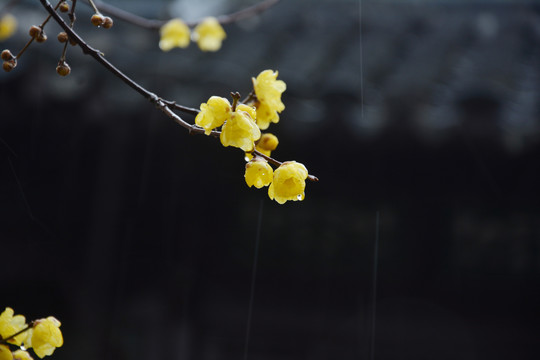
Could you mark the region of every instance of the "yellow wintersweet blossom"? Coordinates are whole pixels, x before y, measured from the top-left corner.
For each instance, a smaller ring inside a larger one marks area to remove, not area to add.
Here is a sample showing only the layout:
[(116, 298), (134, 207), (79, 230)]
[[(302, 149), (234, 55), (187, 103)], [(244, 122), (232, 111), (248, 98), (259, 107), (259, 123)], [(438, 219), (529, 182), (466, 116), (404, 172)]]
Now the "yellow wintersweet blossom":
[(222, 128), (220, 136), (221, 143), (225, 146), (232, 146), (240, 148), (245, 151), (252, 151), (254, 148), (254, 142), (261, 137), (261, 133), (254, 120), (256, 114), (255, 109), (247, 105), (240, 104), (225, 123)]
[[(27, 327), (25, 317), (22, 315), (14, 315), (14, 310), (8, 307), (0, 314), (0, 334), (1, 338), (6, 338), (13, 335)], [(24, 332), (20, 334), (9, 340), (9, 343), (15, 344), (20, 346), (22, 342), (26, 339), (28, 333)]]
[(273, 170), (266, 160), (252, 160), (246, 164), (245, 177), (246, 182), (249, 187), (254, 186), (259, 189), (270, 184), (273, 179)]
[(207, 17), (195, 27), (192, 35), (193, 41), (196, 41), (199, 47), (203, 51), (217, 51), (221, 48), (222, 42), (226, 37), (226, 34), (223, 28), (219, 22), (215, 17)]
[(188, 26), (180, 19), (176, 18), (169, 21), (160, 28), (160, 36), (159, 46), (162, 51), (169, 51), (176, 47), (184, 48), (188, 47), (190, 40), (190, 30)]
[(259, 140), (256, 145), (256, 150), (266, 155), (266, 156), (270, 156), (272, 151), (276, 149), (279, 143), (278, 138), (274, 135), (270, 133), (264, 133)]
[(33, 359), (27, 351), (19, 349), (13, 352), (13, 360), (33, 360)]
[(274, 172), (273, 181), (270, 185), (268, 192), (270, 199), (274, 200), (283, 205), (286, 201), (293, 200), (291, 201), (303, 200), (305, 196), (304, 192), (305, 188), (305, 181), (308, 176), (308, 171), (304, 165), (295, 161), (289, 161), (281, 164)]
[(279, 113), (283, 111), (285, 107), (281, 100), (282, 93), (286, 90), (286, 86), (285, 82), (281, 80), (277, 80), (278, 72), (270, 70), (263, 70), (256, 78), (252, 78), (255, 94), (257, 98), (256, 109), (257, 107), (257, 124), (261, 130), (267, 129), (271, 122), (276, 123), (279, 121)]
[(0, 41), (3, 41), (7, 39), (12, 36), (15, 32), (17, 27), (17, 21), (15, 17), (13, 15), (8, 13), (8, 14), (3, 15), (0, 19)]
[(207, 102), (200, 105), (200, 111), (197, 115), (195, 119), (195, 124), (205, 129), (205, 134), (208, 135), (210, 134), (212, 130), (224, 124), (225, 121), (230, 117), (231, 113), (231, 105), (228, 100), (222, 97), (212, 96)]
[(6, 345), (0, 345), (0, 360), (13, 360), (13, 356), (11, 351), (9, 347)]
[[(269, 157), (271, 156), (271, 152), (276, 149), (279, 142), (277, 137), (270, 133), (263, 133), (260, 139), (256, 142), (255, 146), (255, 150), (256, 150), (265, 155)], [(253, 153), (246, 153), (246, 159), (250, 161), (253, 157)]]
[(50, 316), (45, 319), (36, 320), (33, 328), (29, 330), (28, 336), (24, 343), (25, 347), (29, 348), (32, 347), (37, 356), (41, 358), (52, 354), (57, 347), (61, 347), (63, 344), (63, 337), (59, 328), (61, 324), (56, 318)]

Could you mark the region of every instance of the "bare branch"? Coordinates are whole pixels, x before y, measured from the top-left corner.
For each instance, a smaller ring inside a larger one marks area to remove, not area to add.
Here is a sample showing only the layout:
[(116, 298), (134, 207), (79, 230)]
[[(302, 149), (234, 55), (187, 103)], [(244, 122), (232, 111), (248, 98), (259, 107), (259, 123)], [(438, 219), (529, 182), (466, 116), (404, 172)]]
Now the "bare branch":
[[(152, 30), (159, 30), (168, 20), (147, 19), (140, 16), (106, 3), (93, 0), (95, 6), (102, 12), (119, 19), (140, 27)], [(265, 11), (279, 2), (281, 0), (264, 0), (264, 1), (233, 13), (225, 15), (218, 16), (217, 19), (221, 24), (229, 24), (254, 16)], [(196, 26), (201, 20), (198, 21), (186, 22), (187, 26), (192, 27)]]
[[(74, 41), (79, 45), (84, 53), (92, 57), (109, 71), (153, 104), (161, 111), (181, 126), (189, 130), (190, 134), (204, 134), (205, 130), (197, 125), (188, 123), (175, 113), (171, 108), (177, 109), (194, 115), (198, 114), (200, 110), (176, 104), (176, 102), (162, 99), (155, 94), (147, 90), (122, 72), (106, 59), (100, 51), (92, 47), (88, 44), (64, 21), (47, 0), (39, 0), (50, 15), (63, 29), (68, 35)], [(278, 167), (283, 163), (265, 155), (255, 149), (253, 153), (258, 156), (265, 159), (272, 164)], [(209, 136), (220, 137), (220, 131), (213, 130)], [(312, 181), (318, 181), (317, 177), (312, 175), (308, 175), (308, 179)], [(280, 0), (273, 0), (262, 3), (275, 3)]]

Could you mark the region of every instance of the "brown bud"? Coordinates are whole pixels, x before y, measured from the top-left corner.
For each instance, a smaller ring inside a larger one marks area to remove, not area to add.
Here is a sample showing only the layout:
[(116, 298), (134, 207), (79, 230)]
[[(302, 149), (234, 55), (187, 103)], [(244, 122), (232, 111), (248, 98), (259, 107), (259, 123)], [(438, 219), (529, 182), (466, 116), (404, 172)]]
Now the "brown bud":
[(29, 34), (32, 38), (36, 39), (42, 32), (42, 29), (38, 26), (34, 25), (32, 26), (31, 26), (29, 30)]
[(59, 10), (64, 13), (65, 13), (69, 11), (69, 4), (67, 2), (63, 1), (59, 6)]
[(73, 38), (69, 37), (69, 41), (70, 45), (75, 46), (77, 45), (77, 43)]
[(57, 66), (56, 68), (56, 72), (61, 76), (66, 76), (70, 74), (71, 70), (68, 64), (64, 61), (60, 61)]
[(42, 30), (41, 32), (35, 40), (39, 43), (42, 43), (46, 41), (47, 40), (47, 36)]
[(8, 61), (13, 59), (14, 57), (10, 50), (8, 49), (6, 49), (2, 51), (1, 55), (1, 59), (5, 61)]
[(64, 43), (68, 41), (68, 36), (66, 32), (60, 32), (57, 37), (58, 41), (62, 43)]
[(91, 18), (91, 22), (93, 25), (98, 27), (102, 25), (104, 21), (104, 18), (102, 14), (96, 13)]
[(113, 25), (113, 19), (107, 16), (103, 18), (105, 19), (104, 20), (102, 26), (106, 29), (110, 29)]
[(15, 59), (11, 59), (13, 60), (5, 61), (3, 63), (3, 70), (7, 72), (9, 72), (15, 68), (17, 64), (17, 63)]

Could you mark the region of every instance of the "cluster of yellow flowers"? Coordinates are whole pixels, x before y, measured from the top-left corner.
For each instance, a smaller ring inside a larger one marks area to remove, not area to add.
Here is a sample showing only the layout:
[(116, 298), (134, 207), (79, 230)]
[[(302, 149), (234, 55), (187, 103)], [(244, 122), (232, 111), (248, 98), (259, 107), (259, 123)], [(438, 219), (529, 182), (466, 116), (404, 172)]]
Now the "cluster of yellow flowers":
[(231, 146), (241, 148), (246, 154), (246, 158), (250, 161), (246, 164), (245, 179), (248, 186), (254, 186), (258, 188), (269, 186), (268, 193), (269, 197), (281, 204), (290, 200), (295, 201), (304, 199), (305, 181), (308, 176), (308, 172), (304, 165), (294, 161), (283, 162), (275, 171), (264, 157), (257, 154), (253, 150), (270, 158), (271, 151), (275, 150), (279, 142), (275, 135), (268, 133), (262, 134), (261, 130), (267, 129), (271, 123), (278, 123), (279, 113), (286, 109), (280, 98), (287, 85), (281, 80), (277, 80), (278, 73), (271, 70), (263, 70), (253, 81), (253, 92), (244, 103), (239, 103), (239, 94), (233, 94), (233, 105), (224, 97), (213, 96), (205, 103), (201, 104), (199, 113), (195, 119), (195, 124), (204, 129), (205, 134), (209, 135), (216, 129), (221, 127), (220, 140), (223, 146)]
[(226, 38), (226, 34), (223, 28), (219, 22), (215, 17), (208, 17), (203, 20), (194, 28), (192, 33), (184, 21), (178, 18), (173, 19), (164, 24), (160, 30), (160, 37), (159, 46), (161, 50), (168, 51), (176, 47), (185, 48), (189, 46), (190, 40), (196, 41), (199, 47), (202, 51), (218, 51), (221, 47), (222, 41)]
[(3, 15), (0, 19), (0, 41), (3, 41), (7, 39), (12, 36), (15, 32), (17, 27), (17, 21), (15, 17), (13, 15), (8, 13), (8, 14)]
[[(63, 346), (63, 337), (59, 328), (61, 324), (57, 319), (51, 316), (45, 318), (32, 321), (30, 324), (26, 324), (26, 318), (22, 315), (14, 315), (14, 310), (8, 307), (0, 314), (0, 360), (32, 360), (31, 356), (26, 349), (32, 348), (37, 356), (41, 358), (52, 354), (56, 348)], [(11, 351), (9, 344), (18, 346), (19, 350)]]

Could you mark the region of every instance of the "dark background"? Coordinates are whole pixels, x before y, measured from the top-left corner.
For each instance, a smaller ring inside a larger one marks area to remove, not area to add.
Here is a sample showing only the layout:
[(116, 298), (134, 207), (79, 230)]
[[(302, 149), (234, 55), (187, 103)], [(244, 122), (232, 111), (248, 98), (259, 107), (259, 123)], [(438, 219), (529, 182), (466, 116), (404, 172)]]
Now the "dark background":
[[(188, 49), (161, 53), (157, 46), (159, 34), (118, 21), (110, 31), (89, 27), (90, 8), (81, 4), (76, 28), (126, 74), (163, 97), (194, 108), (213, 95), (228, 96), (229, 91), (250, 92), (251, 78), (264, 69), (275, 69), (287, 84), (281, 121), (269, 129), (281, 139), (275, 158), (302, 162), (321, 182), (307, 184), (305, 201), (280, 205), (269, 200), (265, 190), (249, 189), (243, 180), (244, 156), (238, 149), (224, 148), (215, 139), (190, 135), (75, 47), (67, 49), (72, 75), (61, 79), (54, 71), (61, 52), (55, 24), (47, 25), (48, 43), (32, 45), (13, 72), (0, 74), (0, 175), (1, 306), (10, 306), (30, 319), (53, 315), (61, 320), (66, 344), (53, 355), (55, 359), (240, 359), (244, 354), (256, 238), (260, 237), (248, 355), (249, 359), (368, 359), (373, 338), (375, 359), (537, 359), (540, 352), (540, 196), (540, 6), (533, 2), (501, 1), (319, 1), (285, 0), (260, 16), (225, 27), (228, 37), (219, 53), (201, 53), (193, 43)], [(179, 3), (128, 1), (113, 3), (151, 19), (183, 14), (188, 20), (235, 11), (254, 2), (246, 1)], [(17, 35), (1, 46), (17, 52), (27, 40), (26, 28), (46, 17), (38, 2), (24, 1), (12, 10), (21, 22)], [(376, 310), (373, 305), (374, 262), (377, 261)], [(374, 259), (375, 240), (379, 240), (378, 257)]]

